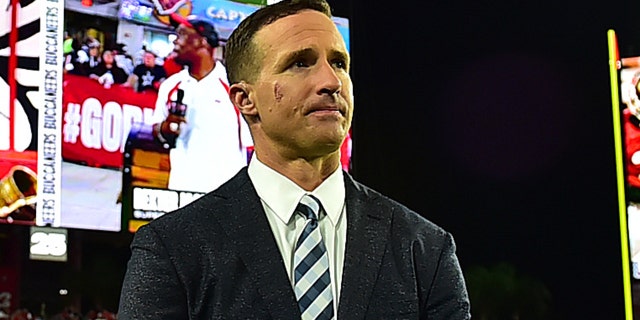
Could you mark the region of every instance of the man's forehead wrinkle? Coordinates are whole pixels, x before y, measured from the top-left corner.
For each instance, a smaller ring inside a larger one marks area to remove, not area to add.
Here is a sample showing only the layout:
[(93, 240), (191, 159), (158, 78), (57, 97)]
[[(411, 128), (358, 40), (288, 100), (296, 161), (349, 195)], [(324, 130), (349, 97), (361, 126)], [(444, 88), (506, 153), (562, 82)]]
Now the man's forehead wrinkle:
[(301, 36), (305, 37), (307, 33), (312, 33), (308, 36), (316, 36), (315, 32), (326, 32), (330, 33), (331, 31), (326, 29), (321, 26), (311, 28), (307, 28), (303, 29), (296, 26), (292, 26), (288, 27), (283, 25), (281, 26), (277, 26), (274, 31), (281, 31), (275, 33), (275, 38), (285, 38)]

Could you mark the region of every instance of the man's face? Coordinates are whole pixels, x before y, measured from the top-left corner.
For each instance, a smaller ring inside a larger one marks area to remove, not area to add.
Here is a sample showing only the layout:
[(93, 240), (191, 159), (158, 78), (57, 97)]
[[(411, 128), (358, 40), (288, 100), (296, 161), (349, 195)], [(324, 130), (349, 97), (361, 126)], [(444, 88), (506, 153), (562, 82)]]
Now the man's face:
[(103, 52), (102, 58), (104, 63), (109, 64), (113, 64), (114, 60), (113, 54), (111, 51), (107, 50)]
[(343, 141), (350, 127), (353, 110), (352, 84), (349, 73), (349, 56), (343, 39), (332, 20), (320, 12), (305, 10), (300, 13), (282, 18), (262, 28), (256, 35), (254, 40), (264, 59), (256, 81), (251, 99), (257, 109), (259, 120), (255, 129), (262, 131), (267, 139), (281, 150), (283, 156), (300, 157), (316, 157), (326, 155), (337, 150)]
[(155, 66), (155, 57), (153, 54), (146, 52), (148, 53), (144, 53), (143, 58), (143, 62), (146, 66), (151, 67)]
[(174, 47), (174, 51), (176, 54), (176, 60), (180, 63), (187, 63), (191, 61), (196, 55), (196, 51), (201, 48), (206, 40), (197, 33), (194, 29), (181, 24), (176, 30), (177, 38), (173, 41)]
[(89, 55), (97, 58), (99, 53), (98, 47), (90, 47), (89, 51)]

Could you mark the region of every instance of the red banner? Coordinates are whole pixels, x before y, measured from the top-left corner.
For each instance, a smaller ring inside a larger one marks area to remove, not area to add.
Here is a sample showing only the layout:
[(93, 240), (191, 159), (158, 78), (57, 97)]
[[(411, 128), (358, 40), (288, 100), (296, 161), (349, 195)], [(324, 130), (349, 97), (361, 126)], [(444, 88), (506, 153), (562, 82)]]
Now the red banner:
[[(156, 93), (138, 93), (129, 87), (124, 87), (117, 85), (107, 89), (94, 80), (86, 77), (66, 74), (63, 81), (63, 93), (62, 156), (64, 160), (82, 163), (91, 166), (121, 168), (123, 164), (122, 156), (128, 133), (135, 122), (150, 124), (155, 106)], [(350, 134), (342, 146), (342, 165), (345, 170), (350, 171), (351, 145), (351, 139)]]
[(63, 80), (62, 156), (64, 160), (82, 163), (91, 166), (121, 168), (123, 163), (122, 155), (128, 134), (134, 123), (150, 123), (154, 109), (156, 97), (156, 93), (137, 93), (132, 88), (115, 85), (107, 89), (94, 80), (86, 77), (66, 74)]

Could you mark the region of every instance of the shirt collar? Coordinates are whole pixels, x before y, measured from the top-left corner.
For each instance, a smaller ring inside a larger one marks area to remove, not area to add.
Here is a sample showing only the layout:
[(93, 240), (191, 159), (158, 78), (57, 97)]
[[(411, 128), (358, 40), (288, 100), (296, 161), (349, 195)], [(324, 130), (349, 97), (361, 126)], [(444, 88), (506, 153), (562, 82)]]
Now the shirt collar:
[[(222, 80), (226, 84), (228, 84), (226, 73), (226, 68), (220, 61), (216, 61), (214, 68), (203, 78), (199, 81), (192, 76), (189, 72), (189, 67), (185, 66), (180, 72), (185, 73), (189, 80), (198, 82), (205, 81), (217, 81)], [(214, 80), (208, 80), (212, 78)]]
[(334, 226), (337, 224), (339, 218), (342, 213), (345, 201), (345, 190), (343, 177), (343, 173), (340, 167), (334, 172), (313, 191), (308, 192), (301, 188), (288, 178), (274, 170), (258, 160), (254, 153), (248, 167), (248, 174), (259, 196), (264, 202), (276, 215), (281, 220), (287, 225), (289, 223), (297, 205), (305, 194), (310, 194), (319, 199), (329, 219)]

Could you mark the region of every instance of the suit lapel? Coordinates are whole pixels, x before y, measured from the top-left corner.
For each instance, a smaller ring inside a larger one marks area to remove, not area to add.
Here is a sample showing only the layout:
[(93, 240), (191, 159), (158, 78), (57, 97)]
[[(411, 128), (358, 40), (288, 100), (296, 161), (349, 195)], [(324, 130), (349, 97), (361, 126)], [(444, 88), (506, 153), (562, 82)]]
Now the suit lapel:
[(248, 176), (246, 168), (244, 167), (228, 186), (218, 189), (218, 195), (227, 198), (227, 203), (229, 210), (217, 216), (227, 235), (237, 249), (239, 255), (250, 273), (255, 279), (255, 285), (274, 319), (300, 319), (299, 309), (281, 256), (259, 198)]
[(338, 319), (355, 319), (364, 318), (376, 279), (380, 271), (380, 266), (388, 238), (388, 234), (391, 223), (391, 213), (381, 209), (369, 196), (368, 191), (354, 181), (349, 175), (345, 173), (347, 225), (347, 239), (346, 243), (342, 285), (338, 310)]

